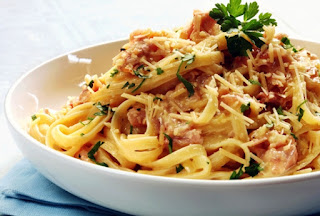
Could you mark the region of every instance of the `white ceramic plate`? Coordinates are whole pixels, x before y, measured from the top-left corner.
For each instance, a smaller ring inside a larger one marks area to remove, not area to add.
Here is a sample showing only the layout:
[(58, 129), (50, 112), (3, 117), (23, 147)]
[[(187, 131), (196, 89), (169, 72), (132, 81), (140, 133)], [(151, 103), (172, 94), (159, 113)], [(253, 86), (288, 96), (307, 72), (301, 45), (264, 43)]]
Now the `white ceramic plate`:
[[(93, 59), (90, 68), (82, 64), (70, 64), (66, 54), (51, 60), (28, 72), (15, 83), (6, 97), (5, 106), (6, 115), (13, 135), (18, 146), (28, 160), (45, 176), (54, 183), (73, 194), (97, 204), (123, 212), (138, 215), (287, 215), (294, 215), (309, 214), (320, 211), (320, 172), (308, 174), (267, 179), (228, 181), (196, 180), (178, 179), (137, 174), (116, 170), (95, 165), (64, 155), (49, 148), (38, 142), (26, 133), (26, 123), (39, 108), (46, 107), (58, 109), (65, 103), (68, 95), (78, 95), (81, 90), (79, 85), (86, 73), (103, 74), (111, 65), (112, 60), (126, 40), (101, 44), (73, 52), (77, 57)], [(319, 55), (320, 44), (299, 40), (293, 40), (293, 44), (298, 44)]]

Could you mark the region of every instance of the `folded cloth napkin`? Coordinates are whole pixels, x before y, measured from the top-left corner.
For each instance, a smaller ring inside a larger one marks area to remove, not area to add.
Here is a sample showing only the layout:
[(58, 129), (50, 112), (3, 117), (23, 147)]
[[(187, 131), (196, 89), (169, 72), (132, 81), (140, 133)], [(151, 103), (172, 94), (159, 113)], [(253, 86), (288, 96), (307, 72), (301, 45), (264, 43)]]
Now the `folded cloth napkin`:
[(68, 215), (72, 216), (77, 215), (93, 216), (102, 215), (127, 215), (122, 213), (96, 205), (90, 202), (86, 201), (67, 192), (57, 186), (48, 180), (43, 176), (25, 159), (23, 159), (14, 166), (4, 178), (0, 179), (0, 214), (26, 216), (35, 216)]

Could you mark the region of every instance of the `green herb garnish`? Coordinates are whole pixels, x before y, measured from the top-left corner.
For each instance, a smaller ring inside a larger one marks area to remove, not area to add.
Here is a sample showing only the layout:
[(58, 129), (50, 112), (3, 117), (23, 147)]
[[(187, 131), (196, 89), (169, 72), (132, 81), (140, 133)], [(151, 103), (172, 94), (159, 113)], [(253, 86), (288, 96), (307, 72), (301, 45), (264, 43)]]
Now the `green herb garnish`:
[(163, 101), (163, 99), (159, 97), (155, 96), (153, 99), (153, 101), (154, 101), (158, 100)]
[(119, 73), (119, 70), (115, 68), (114, 70), (113, 68), (113, 71), (110, 75), (110, 77), (114, 77), (115, 75)]
[(284, 45), (282, 46), (286, 49), (288, 49), (292, 48), (292, 51), (296, 53), (297, 52), (299, 51), (291, 44), (290, 40), (286, 37), (282, 37), (281, 40), (281, 41)]
[(165, 133), (163, 133), (166, 138), (169, 142), (168, 147), (169, 153), (170, 153), (174, 152), (172, 150), (173, 145), (173, 141), (171, 137)]
[(180, 163), (176, 168), (176, 173), (177, 173), (181, 172), (184, 168)]
[(279, 115), (286, 115), (283, 113), (283, 109), (280, 105), (276, 110)]
[(270, 128), (274, 127), (274, 123), (272, 122), (271, 123), (267, 123), (264, 125), (268, 128)]
[(243, 113), (248, 110), (250, 109), (250, 102), (247, 104), (242, 104), (240, 108), (241, 112)]
[(245, 167), (245, 173), (246, 173), (252, 177), (256, 176), (259, 172), (263, 170), (263, 169), (260, 165), (259, 163), (254, 162), (254, 161), (252, 158), (250, 161), (250, 165), (247, 167)]
[(31, 116), (31, 118), (33, 121), (37, 119), (37, 116), (35, 114)]
[[(259, 15), (259, 19), (252, 19), (257, 15), (259, 11), (259, 7), (256, 1), (249, 4), (241, 4), (241, 0), (230, 0), (227, 6), (223, 4), (215, 4), (216, 7), (212, 9), (209, 13), (210, 17), (216, 20), (221, 26), (221, 30), (228, 33), (235, 32), (241, 33), (240, 31), (247, 35), (251, 41), (248, 41), (244, 38), (238, 34), (232, 37), (226, 36), (228, 50), (232, 56), (247, 56), (246, 50), (252, 50), (252, 44), (254, 44), (258, 47), (261, 47), (264, 43), (261, 39), (264, 25), (272, 25), (276, 26), (278, 22), (271, 18), (271, 13), (262, 13)], [(242, 22), (236, 18), (242, 16), (243, 16), (243, 22)]]
[(242, 171), (243, 165), (244, 164), (242, 164), (239, 169), (237, 173), (236, 170), (233, 171), (230, 177), (230, 180), (239, 179), (240, 179), (240, 178), (243, 174), (243, 169)]
[(291, 136), (296, 140), (298, 140), (298, 138), (294, 133), (290, 133)]
[(81, 132), (80, 136), (84, 136), (86, 134), (82, 133)]
[(92, 105), (96, 106), (100, 111), (101, 112), (97, 112), (93, 114), (96, 116), (100, 116), (107, 115), (107, 113), (109, 109), (109, 104), (105, 105), (103, 105), (99, 102), (96, 103)]
[(94, 82), (95, 81), (91, 80), (88, 85), (88, 87), (92, 88), (94, 83)]
[(256, 85), (261, 86), (261, 83), (258, 81), (249, 79), (248, 81), (253, 85)]
[(129, 134), (132, 134), (133, 130), (133, 126), (131, 125), (130, 124), (130, 129)]
[(131, 92), (133, 93), (139, 89), (145, 81), (147, 79), (143, 79), (137, 87), (132, 91)]
[(84, 126), (89, 124), (94, 118), (90, 117), (86, 118), (90, 121), (87, 123), (86, 124), (81, 121), (78, 123), (80, 123)]
[(88, 153), (88, 155), (87, 153), (89, 159), (90, 159), (95, 163), (99, 165), (108, 167), (108, 165), (107, 164), (103, 162), (101, 163), (97, 162), (94, 155), (98, 150), (103, 143), (104, 145), (104, 142), (98, 141)]
[(164, 73), (164, 71), (160, 68), (156, 68), (157, 74), (158, 75), (160, 75)]
[(106, 86), (107, 90), (110, 86), (110, 83)]
[(193, 54), (186, 54), (183, 58), (182, 56), (181, 62), (178, 68), (176, 75), (178, 79), (182, 82), (188, 91), (189, 93), (189, 97), (190, 97), (195, 94), (194, 93), (193, 85), (188, 81), (181, 76), (179, 72), (180, 72), (181, 67), (184, 62), (186, 62), (185, 68), (187, 68), (187, 66), (193, 63), (195, 59), (195, 55)]
[(133, 70), (134, 74), (138, 77), (144, 79), (148, 78), (150, 77), (139, 73), (139, 70), (145, 67), (143, 66), (145, 65), (141, 65), (135, 70)]
[(302, 103), (297, 106), (297, 112), (296, 116), (298, 116), (298, 121), (300, 122), (304, 114), (304, 110), (300, 107), (308, 101), (306, 100), (305, 99)]

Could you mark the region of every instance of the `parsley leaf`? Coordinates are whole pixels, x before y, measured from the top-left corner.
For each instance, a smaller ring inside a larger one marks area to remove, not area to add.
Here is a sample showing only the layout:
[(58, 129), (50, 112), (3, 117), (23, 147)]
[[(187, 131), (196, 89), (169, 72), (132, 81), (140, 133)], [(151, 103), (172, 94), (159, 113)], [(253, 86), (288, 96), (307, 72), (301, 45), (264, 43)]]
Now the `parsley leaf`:
[(159, 97), (155, 96), (153, 99), (153, 101), (158, 100), (163, 101), (163, 99)]
[(150, 77), (139, 73), (139, 70), (144, 68), (144, 65), (140, 65), (136, 70), (133, 70), (134, 74), (138, 77), (144, 79), (145, 79)]
[(270, 25), (277, 26), (277, 23), (275, 19), (271, 19), (272, 14), (270, 13), (261, 13), (259, 16), (259, 20), (263, 25), (267, 25), (265, 26), (272, 24)]
[(80, 136), (84, 136), (86, 134), (82, 133), (81, 132)]
[(242, 104), (240, 108), (241, 112), (243, 113), (248, 110), (250, 109), (250, 101), (249, 103), (245, 105), (246, 104)]
[(243, 169), (243, 164), (242, 164), (239, 169), (237, 173), (236, 170), (233, 171), (230, 177), (230, 180), (239, 179), (243, 174), (242, 167)]
[(91, 80), (88, 85), (91, 89), (92, 88), (94, 83), (94, 82), (95, 81)]
[(32, 121), (36, 120), (37, 118), (37, 116), (35, 114), (31, 116)]
[(87, 153), (89, 159), (90, 159), (95, 163), (99, 165), (108, 167), (108, 165), (107, 164), (103, 162), (101, 163), (97, 162), (94, 155), (98, 150), (103, 143), (104, 145), (104, 142), (98, 141), (88, 153), (88, 155)]
[(86, 118), (90, 121), (87, 123), (86, 124), (81, 121), (78, 123), (80, 123), (84, 126), (90, 124), (88, 123), (92, 123), (90, 122), (95, 118), (90, 117)]
[[(240, 56), (247, 56), (246, 49), (252, 50), (252, 44), (253, 44), (260, 48), (264, 43), (261, 39), (264, 25), (277, 25), (277, 22), (271, 18), (271, 13), (262, 13), (259, 15), (259, 19), (252, 19), (257, 15), (259, 11), (259, 7), (256, 1), (249, 4), (241, 4), (241, 0), (230, 0), (226, 7), (224, 4), (215, 4), (216, 7), (209, 12), (209, 16), (217, 21), (218, 24), (221, 25), (221, 30), (228, 33), (241, 31), (251, 39), (248, 41), (239, 35), (233, 36), (226, 36), (227, 42), (227, 46), (230, 53), (233, 57)], [(237, 19), (237, 17), (242, 16), (243, 14), (243, 22)]]
[(294, 133), (290, 133), (291, 137), (292, 135), (294, 139), (297, 140), (298, 140), (298, 138)]
[(250, 165), (247, 167), (245, 167), (245, 173), (246, 173), (252, 177), (256, 176), (259, 172), (263, 170), (262, 166), (261, 168), (260, 165), (261, 164), (254, 162), (255, 161), (251, 159), (250, 161)]
[(122, 87), (121, 89), (123, 89), (127, 87), (128, 85), (129, 87), (129, 82), (127, 81)]
[(160, 75), (165, 72), (160, 68), (156, 68), (157, 74), (158, 75)]
[(234, 57), (239, 56), (247, 56), (247, 54), (246, 50), (251, 50), (252, 48), (252, 44), (242, 37), (238, 35), (236, 35), (231, 37), (227, 36), (226, 37), (228, 50), (230, 54)]
[[(96, 103), (92, 105), (94, 105), (101, 111), (99, 112), (94, 113), (95, 116), (100, 116), (107, 115), (107, 113), (109, 109), (109, 104), (105, 105), (103, 105), (99, 102)], [(112, 109), (111, 110), (112, 112)]]
[(111, 72), (110, 77), (114, 77), (115, 75), (119, 73), (118, 69), (114, 68), (112, 74)]
[(129, 134), (132, 134), (133, 130), (133, 126), (131, 125), (130, 124), (130, 129)]
[(264, 125), (268, 128), (270, 128), (274, 127), (274, 123), (272, 122), (271, 123), (267, 123)]
[(188, 81), (181, 76), (179, 72), (180, 72), (181, 67), (184, 62), (186, 62), (186, 64), (185, 68), (187, 68), (187, 66), (193, 63), (195, 59), (195, 55), (193, 54), (186, 54), (183, 58), (182, 56), (181, 62), (176, 73), (177, 78), (182, 82), (188, 91), (189, 93), (189, 97), (190, 97), (195, 94), (194, 93), (193, 85)]
[(243, 15), (245, 11), (246, 7), (245, 5), (241, 5), (241, 0), (230, 0), (230, 3), (227, 4), (227, 10), (230, 14), (231, 16), (236, 17)]
[(132, 91), (131, 92), (133, 93), (139, 89), (145, 81), (147, 79), (143, 79), (137, 87)]
[(106, 86), (107, 90), (110, 86), (110, 83)]
[(258, 81), (249, 79), (248, 81), (253, 85), (256, 85), (261, 86), (261, 83)]
[(283, 109), (280, 105), (276, 110), (279, 115), (286, 115), (283, 113)]
[(174, 152), (172, 151), (173, 141), (171, 137), (165, 133), (163, 133), (166, 138), (169, 142), (168, 147), (169, 153), (170, 153)]
[(292, 51), (296, 53), (297, 52), (299, 51), (291, 44), (290, 40), (286, 37), (282, 37), (281, 40), (281, 41), (284, 45), (282, 46), (286, 49), (288, 49), (292, 48)]
[(300, 122), (304, 114), (304, 110), (300, 107), (308, 101), (306, 100), (305, 99), (302, 103), (297, 106), (297, 112), (299, 112), (295, 115), (298, 116), (298, 121)]
[(298, 117), (298, 121), (300, 122), (304, 114), (304, 110), (301, 108), (300, 107), (297, 114), (296, 114)]
[(248, 6), (247, 2), (245, 6), (244, 21), (250, 20), (252, 18), (259, 12), (259, 7), (257, 3), (258, 2), (253, 2), (248, 5), (250, 6)]
[(177, 173), (181, 172), (184, 168), (180, 163), (179, 166), (176, 167), (176, 173)]

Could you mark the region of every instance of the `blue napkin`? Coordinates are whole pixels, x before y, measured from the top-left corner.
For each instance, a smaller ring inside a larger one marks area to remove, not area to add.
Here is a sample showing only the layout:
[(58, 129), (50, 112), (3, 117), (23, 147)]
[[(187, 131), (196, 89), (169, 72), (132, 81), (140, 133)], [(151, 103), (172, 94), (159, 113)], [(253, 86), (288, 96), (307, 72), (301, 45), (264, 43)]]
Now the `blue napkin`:
[(33, 168), (29, 161), (23, 159), (12, 168), (7, 175), (0, 180), (0, 214), (26, 216), (42, 216), (44, 215), (48, 216), (55, 215), (71, 216), (78, 215), (92, 216), (105, 215), (127, 215), (122, 213), (96, 205), (90, 202), (86, 201), (67, 192), (57, 186), (48, 180)]

